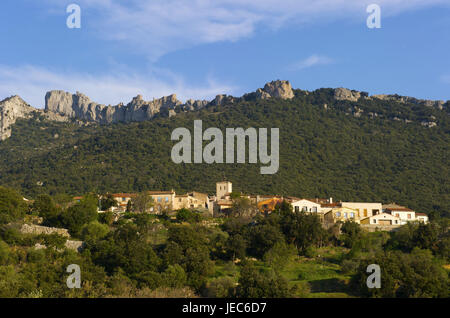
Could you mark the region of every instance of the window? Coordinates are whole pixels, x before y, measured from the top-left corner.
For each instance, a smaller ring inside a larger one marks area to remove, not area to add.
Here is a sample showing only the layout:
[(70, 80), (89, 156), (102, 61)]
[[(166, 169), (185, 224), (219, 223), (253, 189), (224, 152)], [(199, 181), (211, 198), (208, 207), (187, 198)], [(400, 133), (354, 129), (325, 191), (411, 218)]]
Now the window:
[(169, 201), (169, 197), (165, 197), (165, 202), (168, 202)]
[(122, 202), (126, 201), (126, 198), (123, 197), (122, 200)]
[(157, 201), (160, 202), (162, 201), (162, 198), (160, 197), (158, 197)]
[(295, 206), (295, 212), (299, 212), (299, 207), (297, 206)]
[(303, 206), (302, 210), (303, 212), (307, 212), (308, 210), (307, 206)]
[(354, 213), (352, 212), (350, 212), (350, 218), (354, 218)]
[(411, 219), (411, 214), (408, 214), (408, 219)]
[(336, 217), (340, 217), (341, 215), (341, 213), (339, 212), (337, 212), (335, 213)]
[(367, 209), (364, 209), (364, 216), (367, 217)]
[(375, 219), (374, 218), (373, 223), (377, 223), (377, 220)]
[(317, 207), (313, 207), (312, 210), (312, 212), (317, 212)]
[(344, 218), (347, 218), (347, 212), (344, 213)]

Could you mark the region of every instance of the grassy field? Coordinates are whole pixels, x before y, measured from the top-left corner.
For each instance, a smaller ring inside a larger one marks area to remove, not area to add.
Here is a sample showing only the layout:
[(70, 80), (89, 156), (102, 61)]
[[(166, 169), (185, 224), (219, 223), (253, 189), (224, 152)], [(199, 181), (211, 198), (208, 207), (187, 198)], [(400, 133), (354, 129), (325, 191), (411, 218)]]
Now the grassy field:
[(281, 272), (281, 275), (288, 279), (291, 286), (297, 286), (296, 296), (301, 297), (309, 297), (316, 298), (325, 297), (329, 298), (334, 297), (350, 297), (348, 284), (351, 277), (341, 273), (340, 260), (342, 254), (346, 252), (344, 248), (325, 248), (317, 250), (317, 257), (311, 258), (300, 257), (298, 256), (291, 260)]
[[(356, 297), (352, 294), (348, 284), (351, 277), (341, 272), (341, 266), (339, 265), (342, 255), (348, 251), (344, 248), (323, 248), (317, 250), (317, 257), (309, 258), (297, 256), (290, 260), (284, 268), (279, 273), (286, 278), (292, 287), (296, 286), (296, 297), (309, 298), (341, 298)], [(214, 277), (231, 277), (236, 283), (239, 278), (239, 266), (235, 265), (231, 262), (226, 263), (216, 263)], [(270, 270), (270, 267), (262, 261), (255, 261), (255, 265), (262, 270)]]

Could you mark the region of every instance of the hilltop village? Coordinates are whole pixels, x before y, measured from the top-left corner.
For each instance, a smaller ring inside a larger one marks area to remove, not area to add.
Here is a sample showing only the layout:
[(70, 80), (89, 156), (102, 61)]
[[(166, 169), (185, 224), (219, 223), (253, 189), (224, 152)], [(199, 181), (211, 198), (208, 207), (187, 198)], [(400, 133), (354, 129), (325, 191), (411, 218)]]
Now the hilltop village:
[[(152, 202), (146, 209), (147, 213), (159, 214), (166, 212), (171, 213), (184, 208), (206, 213), (213, 217), (226, 216), (230, 214), (237, 198), (246, 199), (250, 206), (257, 213), (268, 215), (273, 211), (277, 205), (284, 201), (291, 205), (294, 212), (302, 212), (318, 215), (324, 228), (329, 228), (338, 222), (353, 221), (369, 231), (374, 231), (378, 230), (391, 231), (409, 222), (415, 221), (428, 223), (428, 216), (424, 213), (417, 212), (407, 207), (392, 203), (386, 204), (375, 202), (346, 202), (340, 201), (336, 202), (331, 198), (300, 198), (289, 196), (267, 195), (246, 195), (234, 192), (230, 181), (216, 182), (216, 193), (212, 197), (207, 194), (194, 191), (183, 194), (176, 194), (175, 190), (165, 191), (146, 191)], [(117, 219), (125, 213), (133, 211), (133, 203), (139, 194), (135, 193), (116, 193), (104, 195), (113, 198), (115, 202), (107, 211), (115, 213)], [(99, 204), (98, 213), (106, 212)], [(83, 197), (75, 197), (74, 201), (79, 201)]]

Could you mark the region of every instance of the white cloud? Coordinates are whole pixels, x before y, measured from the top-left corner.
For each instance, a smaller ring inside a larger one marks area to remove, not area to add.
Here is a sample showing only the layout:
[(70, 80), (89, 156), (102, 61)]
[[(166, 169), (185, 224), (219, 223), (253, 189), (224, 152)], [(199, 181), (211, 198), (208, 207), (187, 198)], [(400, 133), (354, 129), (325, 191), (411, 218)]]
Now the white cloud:
[(319, 65), (324, 65), (328, 64), (333, 63), (333, 59), (332, 59), (328, 57), (314, 54), (309, 57), (305, 59), (291, 65), (290, 69), (293, 70), (300, 70), (308, 68)]
[[(90, 16), (83, 21), (83, 28), (91, 28), (97, 31), (101, 38), (117, 41), (122, 41), (130, 45), (133, 50), (139, 50), (147, 55), (152, 61), (167, 53), (179, 49), (197, 45), (225, 41), (236, 41), (243, 38), (252, 36), (257, 29), (265, 27), (274, 29), (292, 24), (314, 23), (318, 24), (344, 18), (364, 21), (367, 17), (366, 9), (368, 5), (375, 2), (382, 7), (382, 17), (391, 16), (405, 11), (438, 5), (449, 5), (448, 0), (290, 0), (155, 0), (148, 1), (134, 0), (125, 1), (113, 0), (78, 0), (77, 3), (81, 6), (83, 17), (85, 12)], [(46, 0), (54, 6), (63, 6), (60, 0)]]
[(45, 92), (52, 90), (64, 90), (74, 93), (73, 88), (85, 94), (98, 103), (115, 105), (121, 102), (128, 103), (135, 95), (142, 94), (145, 99), (150, 100), (175, 93), (180, 100), (184, 101), (189, 98), (210, 100), (218, 94), (231, 94), (235, 88), (231, 85), (219, 84), (213, 79), (208, 79), (206, 84), (197, 86), (189, 84), (179, 75), (162, 70), (158, 70), (150, 76), (146, 76), (123, 70), (105, 75), (95, 75), (82, 73), (64, 72), (57, 72), (44, 68), (32, 66), (10, 67), (0, 65), (0, 100), (10, 96), (12, 92), (20, 96), (27, 102), (35, 107), (43, 108)]

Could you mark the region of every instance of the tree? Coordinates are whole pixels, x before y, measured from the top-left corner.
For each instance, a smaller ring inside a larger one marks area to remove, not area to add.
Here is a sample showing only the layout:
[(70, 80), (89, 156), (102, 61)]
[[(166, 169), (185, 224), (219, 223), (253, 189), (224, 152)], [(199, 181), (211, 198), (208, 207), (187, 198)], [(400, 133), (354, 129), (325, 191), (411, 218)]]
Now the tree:
[(262, 258), (264, 254), (274, 246), (278, 242), (286, 240), (277, 225), (271, 224), (267, 222), (263, 222), (250, 227), (248, 231), (249, 231), (249, 252), (253, 255), (259, 258)]
[(249, 218), (253, 217), (259, 213), (258, 209), (255, 205), (251, 203), (250, 199), (243, 197), (238, 196), (238, 197), (234, 196), (231, 211), (231, 216), (236, 217), (242, 217)]
[(0, 187), (0, 224), (5, 224), (10, 222), (15, 221), (21, 218), (25, 215), (26, 210), (26, 206), (25, 202), (20, 194), (13, 190), (8, 188)]
[(31, 207), (32, 213), (35, 213), (42, 217), (45, 225), (57, 227), (61, 225), (61, 211), (56, 205), (51, 197), (47, 195), (39, 195), (34, 202)]
[[(364, 295), (375, 297), (400, 297), (404, 298), (419, 297), (449, 297), (449, 282), (448, 275), (440, 265), (434, 261), (431, 251), (414, 248), (410, 255), (399, 251), (390, 251), (379, 254), (366, 260), (362, 261), (357, 273), (353, 279), (353, 283), (359, 288), (360, 292)], [(366, 269), (369, 264), (376, 264), (380, 266), (381, 272), (381, 288), (375, 288), (369, 289), (366, 282), (368, 275)]]
[(178, 211), (176, 217), (178, 222), (185, 222), (196, 223), (200, 221), (201, 219), (201, 214), (199, 213), (194, 212), (184, 208)]
[(167, 287), (180, 288), (185, 286), (187, 281), (187, 276), (183, 268), (183, 267), (178, 264), (174, 264), (176, 265), (169, 265), (167, 269), (162, 273), (162, 284)]
[(247, 263), (242, 266), (240, 273), (239, 284), (237, 291), (238, 297), (249, 298), (285, 298), (290, 297), (292, 293), (285, 278), (271, 271), (267, 273), (261, 273), (252, 263)]
[(271, 266), (273, 270), (277, 272), (283, 269), (296, 254), (297, 256), (297, 249), (293, 246), (289, 246), (283, 241), (276, 243), (264, 256), (264, 261)]
[(352, 248), (355, 243), (356, 242), (361, 240), (361, 229), (360, 225), (353, 221), (354, 220), (350, 221), (348, 220), (342, 224), (341, 229), (342, 235), (341, 233), (340, 239), (344, 244), (347, 248)]
[(62, 217), (65, 227), (67, 227), (72, 235), (79, 236), (83, 225), (87, 224), (98, 219), (97, 206), (97, 198), (92, 195), (86, 195), (81, 201), (74, 205), (70, 207), (64, 212)]
[(323, 228), (318, 215), (301, 212), (295, 212), (293, 213), (286, 213), (281, 215), (280, 226), (289, 244), (294, 244), (303, 255), (309, 247), (314, 246), (321, 247), (327, 239), (328, 235), (324, 228)]
[(109, 232), (109, 228), (106, 224), (102, 224), (97, 221), (93, 221), (88, 224), (86, 224), (82, 227), (81, 234), (81, 238), (84, 240), (96, 240), (104, 238)]
[(132, 203), (134, 211), (138, 213), (144, 213), (149, 212), (150, 208), (154, 206), (154, 201), (152, 197), (146, 192), (140, 192), (136, 197), (132, 199)]
[(234, 262), (236, 258), (242, 259), (245, 258), (246, 254), (247, 243), (243, 236), (239, 234), (235, 234), (228, 237), (228, 239), (226, 243), (226, 250), (227, 250), (230, 257), (233, 261)]
[(126, 211), (127, 213), (131, 213), (133, 209), (132, 202), (132, 200), (130, 200), (127, 202)]
[(103, 211), (109, 211), (112, 207), (116, 207), (118, 206), (118, 202), (116, 201), (114, 197), (111, 193), (107, 193), (106, 195), (103, 195), (100, 201), (100, 209)]

